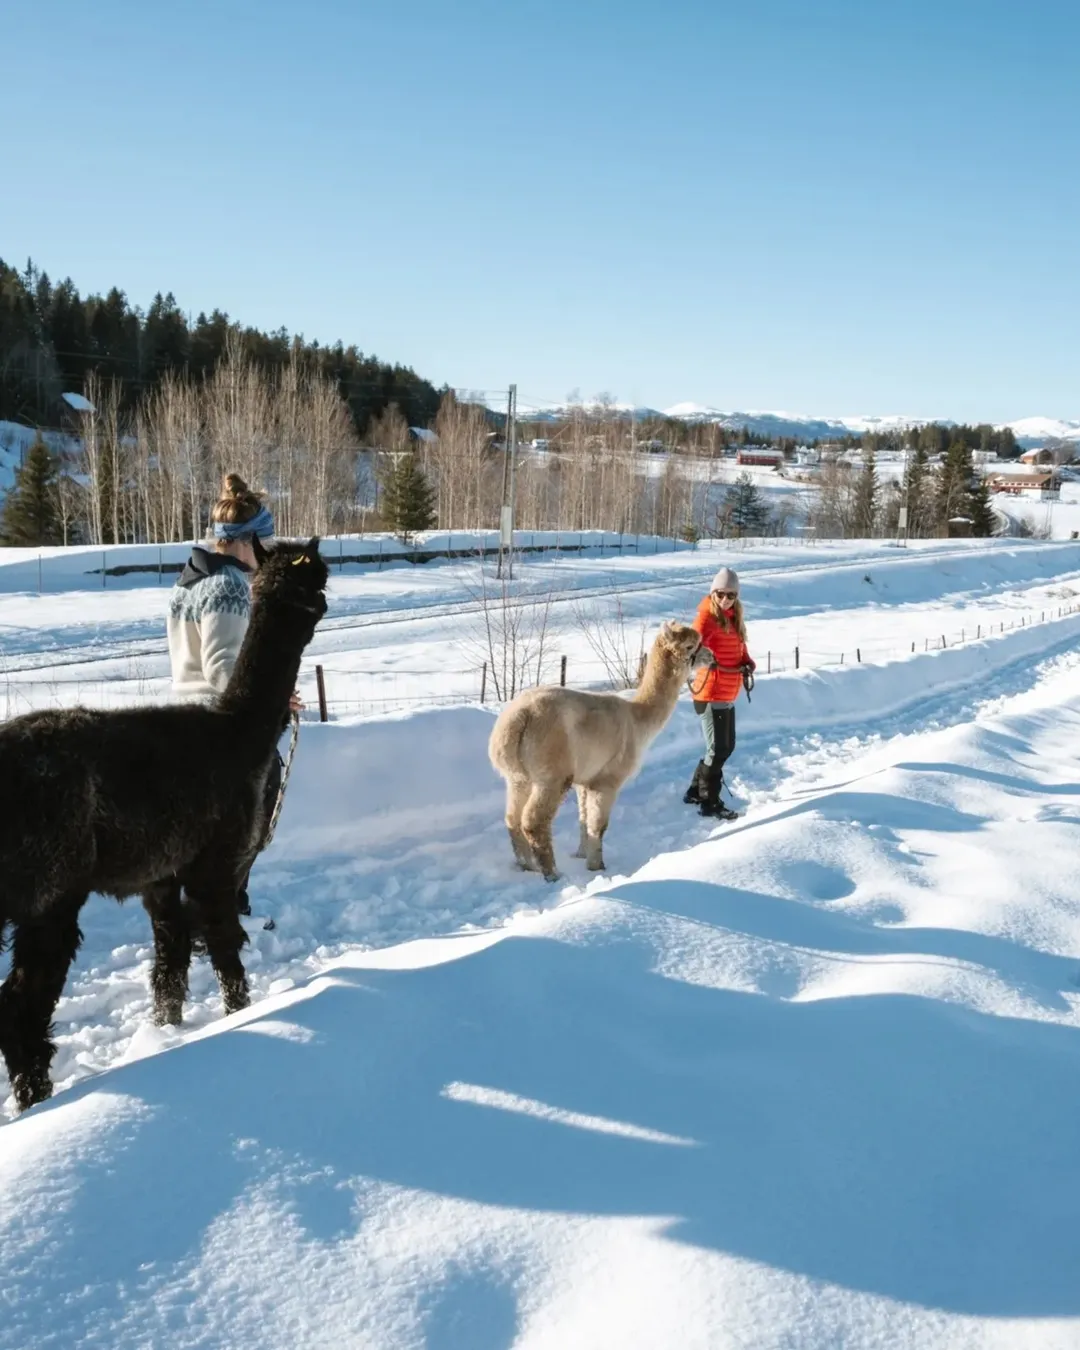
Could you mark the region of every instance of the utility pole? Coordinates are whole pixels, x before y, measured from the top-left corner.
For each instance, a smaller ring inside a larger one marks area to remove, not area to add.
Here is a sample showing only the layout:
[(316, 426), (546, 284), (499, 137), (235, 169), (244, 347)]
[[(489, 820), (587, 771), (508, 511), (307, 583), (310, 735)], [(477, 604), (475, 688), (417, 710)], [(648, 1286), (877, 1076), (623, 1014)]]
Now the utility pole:
[[(630, 462), (630, 474), (634, 476), (636, 471), (635, 458), (635, 409), (631, 401), (630, 416), (629, 450)], [(630, 505), (629, 500), (626, 505), (622, 528), (628, 531), (630, 523), (629, 515), (630, 511)], [(635, 481), (635, 477), (631, 477), (631, 481)]]
[(507, 578), (512, 580), (512, 556), (514, 521), (515, 465), (516, 439), (516, 405), (517, 391), (516, 384), (511, 384), (509, 388), (505, 443), (503, 486), (503, 504), (501, 509), (499, 550), (497, 576), (501, 579), (504, 557), (507, 563)]

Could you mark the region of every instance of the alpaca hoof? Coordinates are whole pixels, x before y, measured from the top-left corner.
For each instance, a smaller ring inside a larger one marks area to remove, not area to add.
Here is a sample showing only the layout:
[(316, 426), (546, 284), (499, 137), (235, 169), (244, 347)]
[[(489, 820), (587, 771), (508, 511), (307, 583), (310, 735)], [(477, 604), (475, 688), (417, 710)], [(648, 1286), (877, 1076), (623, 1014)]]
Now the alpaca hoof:
[(606, 870), (605, 864), (603, 859), (593, 861), (587, 861), (586, 866), (586, 870), (593, 872), (602, 872)]
[(561, 880), (561, 875), (556, 870), (551, 872), (544, 872), (544, 879), (546, 883), (554, 883)]
[(247, 988), (224, 990), (224, 1010), (226, 1016), (247, 1008), (250, 1004), (250, 997)]
[(18, 1112), (22, 1113), (33, 1106), (50, 1098), (54, 1089), (47, 1071), (31, 1071), (17, 1074), (12, 1081), (12, 1089)]
[(173, 1002), (163, 1003), (155, 1008), (153, 1016), (154, 1025), (161, 1027), (170, 1026), (178, 1027), (182, 1025), (183, 1019), (183, 1001), (175, 1003)]
[(579, 849), (574, 851), (570, 856), (575, 859), (583, 859), (587, 856), (585, 852)]

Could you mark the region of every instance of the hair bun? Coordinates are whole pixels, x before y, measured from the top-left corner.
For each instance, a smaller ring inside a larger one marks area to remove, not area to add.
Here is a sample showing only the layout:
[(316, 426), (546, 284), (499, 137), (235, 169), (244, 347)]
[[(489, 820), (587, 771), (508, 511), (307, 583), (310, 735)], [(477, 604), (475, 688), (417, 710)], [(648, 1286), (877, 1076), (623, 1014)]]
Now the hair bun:
[(224, 476), (223, 485), (223, 496), (238, 498), (249, 495), (249, 488), (242, 478), (233, 472)]

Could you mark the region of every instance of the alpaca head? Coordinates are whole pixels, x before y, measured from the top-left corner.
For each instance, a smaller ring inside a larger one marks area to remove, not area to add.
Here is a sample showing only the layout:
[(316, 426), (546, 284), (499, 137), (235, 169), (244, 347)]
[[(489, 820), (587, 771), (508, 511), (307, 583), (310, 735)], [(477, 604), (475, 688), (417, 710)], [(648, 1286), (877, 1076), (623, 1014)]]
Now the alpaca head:
[(708, 664), (711, 658), (707, 650), (702, 644), (700, 635), (693, 627), (673, 621), (666, 621), (662, 626), (654, 645), (657, 652), (665, 655), (673, 667), (687, 673), (692, 669)]
[(253, 593), (257, 601), (270, 601), (276, 605), (285, 603), (310, 612), (316, 622), (325, 614), (327, 607), (325, 592), (329, 574), (327, 566), (319, 552), (319, 539), (315, 537), (305, 544), (281, 542), (266, 550), (256, 535), (252, 542), (259, 568), (252, 582)]

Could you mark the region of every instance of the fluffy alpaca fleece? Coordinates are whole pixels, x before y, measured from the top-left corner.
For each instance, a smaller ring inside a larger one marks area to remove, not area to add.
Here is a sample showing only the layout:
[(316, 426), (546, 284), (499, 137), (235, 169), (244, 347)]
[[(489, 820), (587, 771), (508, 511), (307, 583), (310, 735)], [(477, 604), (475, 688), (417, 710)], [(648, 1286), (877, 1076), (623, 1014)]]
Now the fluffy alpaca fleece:
[(638, 769), (646, 748), (668, 721), (691, 668), (709, 661), (695, 629), (668, 621), (653, 643), (638, 690), (632, 698), (556, 687), (533, 688), (517, 696), (500, 713), (489, 741), (489, 759), (507, 785), (506, 822), (516, 861), (525, 870), (540, 870), (548, 881), (557, 880), (552, 838), (552, 821), (569, 787), (577, 788), (580, 828), (579, 856), (584, 857), (590, 870), (603, 870), (602, 842), (619, 789)]
[(239, 954), (246, 937), (237, 915), (237, 887), (252, 863), (261, 837), (264, 789), (304, 650), (326, 608), (327, 569), (314, 539), (307, 545), (281, 544), (267, 552), (258, 546), (251, 621), (230, 682), (216, 703), (107, 711), (79, 709), (31, 713), (0, 727), (0, 941), (11, 930), (12, 970), (0, 990), (0, 1047), (20, 1110), (50, 1095), (51, 1020), (81, 938), (78, 916), (91, 891), (122, 898), (139, 893), (154, 925), (155, 959), (152, 977), (155, 1021), (180, 1023), (187, 986), (192, 940), (180, 893), (186, 891), (220, 984), (227, 1013), (247, 1004), (249, 988)]

